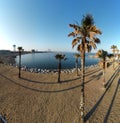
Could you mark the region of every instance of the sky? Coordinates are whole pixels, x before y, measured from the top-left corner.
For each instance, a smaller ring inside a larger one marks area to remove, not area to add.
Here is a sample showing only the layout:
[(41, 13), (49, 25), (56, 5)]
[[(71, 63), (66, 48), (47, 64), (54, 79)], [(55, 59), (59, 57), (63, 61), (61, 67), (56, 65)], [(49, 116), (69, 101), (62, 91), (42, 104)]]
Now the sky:
[(102, 35), (97, 36), (101, 39), (101, 43), (97, 45), (97, 49), (96, 50), (92, 50), (92, 52), (95, 52), (101, 49), (111, 52), (112, 51), (110, 47), (115, 44), (119, 50), (120, 46), (120, 12), (119, 14), (120, 8), (120, 1), (118, 0), (0, 0), (0, 50), (6, 49), (9, 50), (13, 50), (13, 46), (15, 43), (16, 47), (21, 46), (22, 46), (24, 50), (29, 50), (33, 49), (43, 51), (47, 50), (58, 51), (76, 51), (76, 46), (73, 50), (71, 43), (73, 38), (72, 37), (68, 37), (68, 34), (74, 30), (68, 26), (70, 25), (68, 24), (76, 24), (76, 21), (77, 22), (81, 24), (82, 17), (87, 14), (87, 13), (92, 14), (96, 26), (102, 31)]

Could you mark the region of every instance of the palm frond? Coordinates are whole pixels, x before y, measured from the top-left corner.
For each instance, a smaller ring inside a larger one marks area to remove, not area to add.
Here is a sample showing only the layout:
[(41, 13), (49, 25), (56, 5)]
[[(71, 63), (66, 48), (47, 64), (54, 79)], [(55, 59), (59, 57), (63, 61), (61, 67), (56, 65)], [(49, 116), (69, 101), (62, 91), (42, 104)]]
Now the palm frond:
[(88, 37), (92, 40), (95, 34), (95, 32), (91, 32), (90, 30)]
[(97, 47), (95, 43), (94, 42), (92, 46), (95, 50)]
[(98, 50), (98, 52), (96, 54), (97, 57), (100, 58), (101, 58), (102, 50)]
[(112, 49), (116, 49), (118, 47), (116, 45), (112, 45), (111, 48)]
[(74, 32), (75, 34), (79, 34), (79, 31), (81, 31), (81, 27), (78, 25), (73, 24), (69, 24), (70, 27), (74, 28)]
[(107, 51), (102, 50), (98, 50), (98, 53), (97, 51), (96, 56), (98, 56), (100, 58), (105, 59), (103, 58), (107, 57), (108, 54)]
[(92, 48), (93, 47), (89, 45), (88, 50), (87, 48), (87, 52), (91, 52)]
[[(107, 57), (109, 58), (113, 58), (115, 56), (112, 54), (108, 54)], [(118, 54), (118, 58), (119, 56), (120, 54)]]
[(89, 45), (95, 49), (98, 47), (96, 45), (95, 42), (91, 41), (90, 40)]
[(93, 39), (95, 43), (99, 44), (101, 42), (99, 38), (94, 37)]
[(97, 34), (102, 34), (102, 32), (98, 29), (97, 28), (95, 25), (91, 26), (90, 29), (91, 31), (96, 33)]
[(75, 58), (79, 58), (81, 55), (79, 53), (75, 53), (74, 56)]
[(23, 48), (22, 50), (22, 47), (18, 47), (18, 50), (22, 52)]
[(75, 24), (69, 24), (69, 26), (75, 29), (79, 26)]
[(80, 37), (75, 38), (72, 42), (72, 47), (73, 49), (75, 45), (80, 41)]
[(91, 52), (92, 48), (92, 46), (87, 43), (85, 45), (85, 51), (87, 52)]
[(102, 32), (98, 29), (94, 31), (96, 34), (102, 34)]
[(65, 55), (63, 54), (56, 54), (55, 57), (56, 59), (61, 60), (65, 58)]
[(73, 32), (72, 32), (68, 34), (68, 37), (72, 36), (75, 37), (77, 35)]
[(90, 26), (94, 24), (94, 22), (93, 18), (91, 14), (87, 14), (86, 16), (83, 16), (82, 23), (83, 27)]
[(82, 52), (83, 50), (83, 45), (81, 44), (79, 44), (77, 48), (78, 51)]

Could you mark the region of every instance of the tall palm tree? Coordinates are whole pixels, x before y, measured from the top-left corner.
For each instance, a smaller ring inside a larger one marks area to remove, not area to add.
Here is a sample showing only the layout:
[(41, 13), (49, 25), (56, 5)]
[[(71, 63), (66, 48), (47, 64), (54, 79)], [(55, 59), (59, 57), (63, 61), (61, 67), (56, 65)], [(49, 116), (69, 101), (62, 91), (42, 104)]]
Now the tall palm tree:
[(81, 22), (81, 26), (78, 24), (70, 24), (68, 25), (74, 29), (75, 30), (68, 35), (69, 36), (73, 36), (72, 47), (76, 46), (77, 44), (77, 49), (81, 54), (81, 78), (82, 82), (81, 89), (81, 99), (80, 104), (81, 116), (80, 120), (81, 118), (81, 123), (82, 123), (86, 122), (84, 120), (84, 107), (85, 103), (84, 90), (85, 72), (85, 54), (86, 52), (90, 52), (92, 49), (92, 48), (96, 49), (97, 47), (96, 48), (96, 43), (100, 43), (100, 39), (96, 37), (96, 34), (101, 34), (101, 31), (94, 25), (94, 21), (93, 17), (89, 14), (85, 15), (87, 16), (83, 16), (83, 18)]
[(108, 55), (107, 51), (102, 50), (98, 50), (98, 53), (97, 51), (96, 56), (102, 59), (102, 63), (103, 73), (103, 79), (104, 77), (103, 81), (103, 85), (105, 85), (105, 76), (106, 62), (106, 58)]
[(60, 82), (61, 69), (61, 60), (66, 60), (66, 59), (64, 54), (56, 54), (55, 57), (58, 61), (58, 82)]
[(18, 47), (19, 55), (19, 72), (18, 77), (21, 78), (21, 54), (23, 50), (22, 47)]
[(116, 45), (112, 45), (111, 48), (114, 56), (113, 61), (113, 70), (114, 68), (115, 57), (115, 53), (117, 46)]
[(78, 58), (80, 57), (80, 54), (79, 53), (75, 53), (74, 56), (76, 60), (76, 71), (77, 73), (76, 73), (78, 77)]

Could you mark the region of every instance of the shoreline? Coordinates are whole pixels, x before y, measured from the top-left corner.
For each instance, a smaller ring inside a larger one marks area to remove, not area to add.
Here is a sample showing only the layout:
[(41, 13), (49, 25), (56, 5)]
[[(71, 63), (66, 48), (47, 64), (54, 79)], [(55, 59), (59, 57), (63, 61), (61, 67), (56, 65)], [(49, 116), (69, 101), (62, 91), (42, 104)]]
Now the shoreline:
[[(40, 73), (44, 74), (51, 73), (56, 73), (54, 74), (58, 73), (58, 69), (45, 69), (33, 67), (27, 67), (24, 65), (22, 65), (21, 68), (22, 71), (26, 71), (32, 73), (36, 73), (40, 74)], [(75, 67), (73, 68), (71, 68), (61, 69), (61, 73), (67, 73), (65, 74), (73, 73), (77, 70), (76, 69)], [(95, 65), (85, 66), (85, 70), (97, 68), (99, 68), (99, 65), (97, 64), (93, 64)], [(20, 67), (19, 66), (15, 64), (10, 64), (12, 63), (8, 64), (6, 64), (12, 66), (16, 68)], [(78, 72), (82, 71), (81, 70), (81, 68), (78, 68)]]
[[(42, 74), (51, 73), (58, 73), (58, 69), (47, 69), (35, 68), (31, 68), (33, 67), (29, 68), (25, 66), (23, 66), (22, 65), (21, 70), (30, 72), (35, 73), (44, 73)], [(65, 69), (61, 69), (61, 73), (72, 73), (77, 70), (75, 69), (77, 68), (67, 68)], [(86, 71), (88, 69), (94, 68), (97, 68), (99, 66), (96, 64), (94, 65), (87, 66), (85, 67)], [(82, 71), (81, 70), (81, 68), (78, 68), (78, 72)], [(18, 67), (18, 66), (17, 65), (17, 67)]]

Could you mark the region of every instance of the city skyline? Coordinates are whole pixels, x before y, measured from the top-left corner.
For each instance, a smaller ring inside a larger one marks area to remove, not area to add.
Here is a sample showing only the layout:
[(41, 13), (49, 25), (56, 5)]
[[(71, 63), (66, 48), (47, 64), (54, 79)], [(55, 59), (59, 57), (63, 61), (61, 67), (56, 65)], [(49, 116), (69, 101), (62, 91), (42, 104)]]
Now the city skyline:
[(120, 2), (117, 0), (103, 1), (105, 0), (97, 1), (93, 0), (89, 2), (88, 1), (76, 0), (70, 0), (72, 1), (64, 0), (51, 0), (37, 0), (8, 0), (10, 1), (4, 0), (0, 0), (0, 40), (1, 44), (0, 46), (0, 50), (4, 49), (13, 50), (13, 45), (15, 44), (18, 48), (18, 46), (22, 46), (25, 50), (30, 50), (32, 49), (44, 51), (46, 50), (59, 51), (76, 51), (76, 48), (72, 49), (72, 44), (71, 46), (72, 38), (68, 37), (68, 34), (72, 31), (73, 31), (69, 26), (70, 23), (74, 23), (79, 22), (77, 23), (81, 24), (81, 20), (85, 14), (89, 13), (94, 17), (95, 25), (102, 31), (102, 35), (98, 36), (101, 40), (101, 44), (98, 44), (96, 50), (92, 50), (92, 52), (95, 52), (99, 50), (99, 49), (103, 49), (109, 52), (113, 51), (109, 48), (113, 45), (117, 45), (118, 49), (120, 48), (120, 40), (119, 33), (120, 23), (119, 25), (120, 19), (119, 10), (120, 6)]

